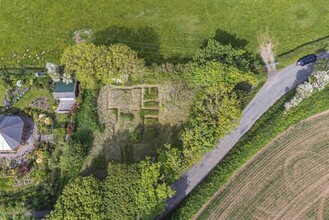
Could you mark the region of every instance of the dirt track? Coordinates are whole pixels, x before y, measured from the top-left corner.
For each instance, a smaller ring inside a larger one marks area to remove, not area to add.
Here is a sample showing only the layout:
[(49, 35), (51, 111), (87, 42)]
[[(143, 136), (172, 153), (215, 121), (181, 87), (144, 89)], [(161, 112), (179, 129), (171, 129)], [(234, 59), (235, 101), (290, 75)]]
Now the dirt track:
[(298, 124), (280, 135), (269, 144), (248, 163), (231, 180), (208, 205), (200, 216), (200, 219), (327, 219), (329, 215), (329, 117), (329, 110), (308, 119)]

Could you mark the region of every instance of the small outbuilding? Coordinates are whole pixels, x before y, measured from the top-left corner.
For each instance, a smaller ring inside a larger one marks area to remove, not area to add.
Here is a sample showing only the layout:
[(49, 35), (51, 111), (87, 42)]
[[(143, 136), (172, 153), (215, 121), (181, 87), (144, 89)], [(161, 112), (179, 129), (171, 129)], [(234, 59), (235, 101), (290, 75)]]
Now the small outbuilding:
[(68, 113), (74, 105), (76, 100), (77, 94), (77, 81), (73, 81), (72, 83), (67, 84), (61, 81), (60, 81), (56, 83), (55, 86), (53, 93), (54, 97), (57, 101), (58, 102), (56, 112), (59, 113)]

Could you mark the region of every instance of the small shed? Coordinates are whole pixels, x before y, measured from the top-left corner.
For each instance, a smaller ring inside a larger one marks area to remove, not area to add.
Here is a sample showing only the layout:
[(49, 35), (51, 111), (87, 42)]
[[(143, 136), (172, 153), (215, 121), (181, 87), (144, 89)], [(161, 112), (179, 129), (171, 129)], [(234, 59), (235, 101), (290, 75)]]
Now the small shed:
[(55, 99), (57, 99), (58, 103), (56, 111), (58, 113), (66, 113), (70, 112), (71, 108), (74, 106), (76, 97), (77, 97), (77, 81), (73, 81), (72, 83), (67, 84), (61, 81), (60, 81), (56, 83), (53, 93)]

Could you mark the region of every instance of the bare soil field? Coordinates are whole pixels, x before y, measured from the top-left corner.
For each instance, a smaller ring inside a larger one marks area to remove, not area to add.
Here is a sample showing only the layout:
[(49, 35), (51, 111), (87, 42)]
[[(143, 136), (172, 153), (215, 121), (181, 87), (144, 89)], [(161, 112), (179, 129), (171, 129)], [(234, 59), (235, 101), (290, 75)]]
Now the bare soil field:
[(233, 177), (228, 184), (219, 191), (196, 218), (201, 219), (294, 219), (329, 219), (329, 213), (329, 110), (299, 123), (277, 137), (260, 152)]
[(122, 162), (137, 162), (143, 159), (148, 155), (155, 155), (157, 149), (168, 143), (175, 145), (178, 141), (178, 135), (181, 128), (181, 124), (187, 119), (190, 107), (194, 97), (194, 91), (188, 89), (185, 84), (175, 83), (176, 84), (168, 83), (164, 85), (138, 85), (130, 87), (124, 86), (107, 86), (102, 88), (98, 97), (98, 111), (100, 122), (105, 125), (103, 134), (95, 131), (93, 145), (87, 159), (86, 167), (90, 166), (92, 160), (100, 155), (104, 156), (107, 161), (112, 160)]

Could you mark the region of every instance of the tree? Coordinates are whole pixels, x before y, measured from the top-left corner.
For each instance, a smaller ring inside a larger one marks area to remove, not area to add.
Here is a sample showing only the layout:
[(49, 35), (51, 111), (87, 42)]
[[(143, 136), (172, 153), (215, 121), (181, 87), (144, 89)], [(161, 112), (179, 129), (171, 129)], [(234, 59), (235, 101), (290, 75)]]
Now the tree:
[(234, 67), (231, 67), (217, 62), (208, 62), (201, 66), (194, 66), (191, 72), (186, 75), (188, 83), (193, 86), (204, 87), (219, 87), (223, 90), (231, 91), (238, 83), (243, 82), (247, 82), (253, 85), (255, 85), (258, 81), (257, 77), (252, 73), (248, 71), (244, 72)]
[(259, 62), (255, 56), (244, 49), (239, 49), (235, 48), (230, 45), (223, 45), (213, 39), (207, 40), (206, 46), (199, 50), (197, 52), (194, 56), (193, 59), (198, 65), (202, 65), (208, 62), (217, 62), (238, 68), (239, 70), (246, 71), (258, 72), (259, 66)]
[(144, 219), (151, 219), (164, 209), (166, 200), (169, 197), (173, 196), (174, 192), (164, 181), (164, 175), (160, 172), (161, 168), (161, 164), (158, 162), (152, 162), (148, 156), (144, 161), (141, 161), (139, 167), (140, 167), (141, 177), (139, 181), (139, 188), (136, 196), (136, 200), (137, 206), (141, 213), (141, 217)]
[(140, 177), (137, 164), (122, 164), (110, 162), (108, 166), (108, 174), (106, 178), (102, 183), (102, 187), (104, 194), (105, 216), (109, 219), (137, 219), (138, 215), (138, 210), (135, 199), (136, 192), (138, 189), (138, 184)]
[(103, 83), (108, 84), (115, 82), (116, 83), (123, 83), (127, 81), (129, 77), (135, 78), (142, 74), (144, 67), (144, 61), (137, 58), (137, 53), (125, 45), (121, 44), (112, 45), (108, 47), (104, 46), (96, 46), (90, 43), (81, 43), (71, 46), (65, 49), (60, 62), (65, 66), (65, 72), (68, 74), (75, 74), (77, 80), (79, 80), (86, 89), (93, 89)]
[(165, 177), (166, 181), (166, 182), (171, 183), (178, 179), (181, 174), (182, 174), (184, 170), (182, 166), (182, 152), (176, 148), (173, 147), (169, 144), (168, 144), (164, 146), (164, 149), (159, 149), (158, 152), (158, 160), (161, 165), (161, 173), (163, 173)]
[(67, 176), (72, 177), (77, 177), (80, 172), (80, 170), (86, 154), (86, 146), (82, 144), (75, 142), (71, 141), (71, 142), (65, 144), (62, 148), (63, 152), (61, 156), (60, 157), (60, 166), (63, 173)]
[(108, 47), (108, 52), (110, 52), (106, 54), (106, 60), (109, 64), (109, 70), (105, 75), (104, 73), (103, 82), (109, 84), (113, 82), (113, 81), (118, 82), (126, 82), (130, 76), (134, 80), (141, 76), (145, 70), (144, 61), (137, 57), (137, 52), (134, 51), (127, 46), (123, 44), (115, 44)]
[(70, 46), (64, 50), (61, 58), (61, 62), (65, 67), (65, 73), (71, 74), (75, 74), (77, 80), (81, 82), (85, 88), (95, 88), (97, 83), (101, 78), (99, 70), (102, 66), (106, 65), (106, 63), (102, 56), (103, 52), (101, 47), (96, 47), (95, 45), (88, 43), (80, 43), (73, 46)]
[(48, 217), (48, 219), (60, 220), (65, 219), (97, 219), (105, 219), (104, 214), (104, 209), (102, 196), (102, 192), (100, 184), (98, 180), (90, 176), (86, 177), (78, 177), (65, 186), (61, 195), (58, 199), (53, 210)]
[(223, 90), (217, 87), (208, 87), (201, 93), (192, 107), (188, 124), (182, 136), (184, 158), (188, 166), (192, 164), (200, 158), (200, 156), (212, 149), (216, 140), (224, 136), (231, 131), (237, 126), (242, 113), (235, 93)]

